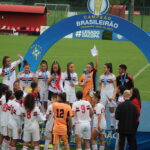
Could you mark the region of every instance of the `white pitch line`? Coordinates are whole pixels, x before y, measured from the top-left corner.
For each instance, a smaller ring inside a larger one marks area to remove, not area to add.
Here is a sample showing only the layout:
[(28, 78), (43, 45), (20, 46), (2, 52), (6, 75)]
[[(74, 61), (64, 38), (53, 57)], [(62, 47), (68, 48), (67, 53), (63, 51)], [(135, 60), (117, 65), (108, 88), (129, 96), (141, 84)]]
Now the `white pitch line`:
[(142, 68), (133, 76), (134, 80), (143, 72), (144, 72), (144, 70), (148, 68), (150, 65), (150, 63), (148, 64)]
[(145, 93), (149, 94), (150, 92), (150, 91), (146, 91), (140, 90), (141, 93)]

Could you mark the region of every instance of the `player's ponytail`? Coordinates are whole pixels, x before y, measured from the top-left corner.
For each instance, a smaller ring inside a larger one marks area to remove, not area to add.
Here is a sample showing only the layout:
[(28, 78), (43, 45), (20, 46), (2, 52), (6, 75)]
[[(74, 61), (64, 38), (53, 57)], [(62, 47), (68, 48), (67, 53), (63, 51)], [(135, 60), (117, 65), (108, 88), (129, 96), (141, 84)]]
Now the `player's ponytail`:
[(56, 65), (58, 65), (58, 69), (57, 74), (60, 75), (61, 73), (61, 68), (58, 62), (56, 61), (54, 61), (51, 66), (51, 74), (55, 74), (54, 69), (53, 71), (53, 66)]
[(14, 98), (13, 92), (9, 90), (9, 91), (6, 92), (6, 102), (8, 102), (8, 100)]
[(71, 79), (70, 70), (69, 69), (70, 65), (74, 64), (71, 62), (70, 61), (67, 65), (67, 72), (69, 82)]
[(83, 98), (83, 92), (81, 91), (77, 91), (76, 94), (77, 99), (80, 100)]
[(25, 97), (24, 102), (24, 106), (26, 110), (27, 111), (32, 112), (35, 107), (35, 99), (33, 95), (31, 94), (29, 94)]
[(1, 84), (0, 87), (0, 99), (4, 93), (5, 95), (6, 93), (9, 89), (9, 87), (7, 85), (3, 84)]
[(100, 95), (100, 91), (95, 91), (97, 92), (93, 92), (95, 93), (93, 94), (96, 98), (100, 99), (101, 97)]
[(6, 66), (6, 60), (11, 57), (8, 56), (4, 56), (3, 59), (2, 63), (3, 67), (3, 70)]
[(40, 64), (40, 66), (43, 64), (47, 65), (46, 66), (46, 70), (48, 70), (48, 64), (46, 60), (42, 60)]
[(109, 70), (110, 73), (113, 73), (113, 68), (112, 63), (106, 63), (105, 65)]
[(25, 59), (23, 62), (23, 67), (27, 66), (31, 66), (30, 65)]

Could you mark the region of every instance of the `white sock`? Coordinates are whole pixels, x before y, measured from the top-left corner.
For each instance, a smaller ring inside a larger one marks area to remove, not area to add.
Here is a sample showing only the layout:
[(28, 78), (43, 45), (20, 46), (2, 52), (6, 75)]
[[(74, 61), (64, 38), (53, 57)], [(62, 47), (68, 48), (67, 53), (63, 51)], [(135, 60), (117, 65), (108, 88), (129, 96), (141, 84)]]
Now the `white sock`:
[(23, 149), (21, 150), (28, 150), (28, 147), (27, 146), (23, 146)]
[(45, 145), (44, 150), (48, 150), (49, 145), (50, 141), (51, 140), (45, 140)]
[(100, 146), (100, 150), (104, 150), (104, 146)]
[(9, 147), (9, 141), (5, 139), (4, 138), (1, 149), (3, 150), (7, 150)]
[(60, 144), (58, 144), (58, 150), (60, 150)]
[(116, 136), (115, 149), (115, 150), (119, 150), (119, 134), (117, 132)]
[(104, 150), (106, 148), (104, 146), (100, 146), (99, 150)]
[(40, 150), (39, 146), (36, 146), (35, 145), (34, 150)]
[(97, 144), (93, 145), (92, 146), (92, 150), (98, 150), (98, 148)]
[(115, 117), (115, 113), (110, 113), (110, 118), (111, 126), (114, 126)]
[(90, 150), (90, 148), (86, 149), (84, 150)]
[(76, 150), (83, 150), (81, 148), (77, 148)]

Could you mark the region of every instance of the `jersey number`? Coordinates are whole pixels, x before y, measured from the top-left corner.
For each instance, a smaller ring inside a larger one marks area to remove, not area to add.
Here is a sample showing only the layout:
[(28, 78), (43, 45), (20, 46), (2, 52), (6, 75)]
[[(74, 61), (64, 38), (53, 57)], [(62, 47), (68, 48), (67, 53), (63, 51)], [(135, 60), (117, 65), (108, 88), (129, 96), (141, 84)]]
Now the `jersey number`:
[(64, 118), (64, 109), (58, 109), (56, 110), (57, 112), (57, 116), (55, 117), (60, 118)]
[(2, 108), (3, 113), (4, 112), (7, 112), (8, 108), (8, 105), (6, 104), (4, 104)]
[(29, 112), (27, 112), (27, 119), (31, 119), (31, 113)]
[(86, 111), (85, 105), (81, 105), (81, 108), (83, 115)]

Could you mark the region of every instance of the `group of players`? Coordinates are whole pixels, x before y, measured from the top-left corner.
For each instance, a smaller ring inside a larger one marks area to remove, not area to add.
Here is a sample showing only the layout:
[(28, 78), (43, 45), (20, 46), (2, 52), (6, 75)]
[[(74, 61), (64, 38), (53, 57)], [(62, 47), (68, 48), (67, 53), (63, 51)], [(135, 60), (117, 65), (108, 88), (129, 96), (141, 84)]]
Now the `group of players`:
[[(96, 56), (96, 61), (95, 68), (92, 62), (88, 63), (79, 80), (76, 72), (74, 63), (71, 62), (67, 64), (67, 71), (63, 73), (58, 62), (54, 61), (49, 72), (47, 63), (44, 59), (40, 64), (40, 68), (35, 74), (30, 71), (30, 64), (23, 60), (22, 56), (18, 55), (19, 60), (12, 62), (10, 57), (6, 56), (3, 59), (3, 66), (0, 72), (0, 74), (3, 79), (3, 84), (0, 85), (0, 145), (2, 150), (15, 150), (16, 148), (17, 140), (20, 139), (21, 134), (23, 131), (23, 150), (27, 150), (31, 141), (35, 150), (39, 150), (40, 132), (38, 121), (46, 121), (45, 136), (45, 150), (48, 150), (50, 142), (53, 144), (53, 150), (58, 150), (60, 139), (62, 139), (66, 150), (69, 150), (69, 137), (72, 133), (72, 128), (76, 138), (76, 150), (82, 150), (82, 139), (84, 140), (85, 146), (85, 150), (90, 150), (90, 145), (89, 141), (91, 140), (93, 150), (98, 150), (96, 139), (99, 136), (100, 144), (100, 150), (104, 150), (105, 144), (104, 138), (105, 136), (105, 131), (107, 127), (105, 113), (106, 106), (108, 106), (110, 111), (111, 130), (115, 130), (115, 116), (114, 109), (118, 103), (122, 103), (124, 101), (123, 96), (123, 91), (126, 89), (133, 89), (134, 85), (132, 77), (126, 73), (127, 65), (119, 65), (119, 75), (116, 77), (112, 72), (112, 63), (106, 63), (103, 70), (104, 74), (100, 75), (99, 87), (96, 87), (96, 82), (98, 66), (98, 56)], [(24, 71), (19, 73), (17, 77), (16, 76), (15, 67), (24, 61)], [(82, 90), (77, 92), (75, 90), (78, 85), (80, 86)]]

